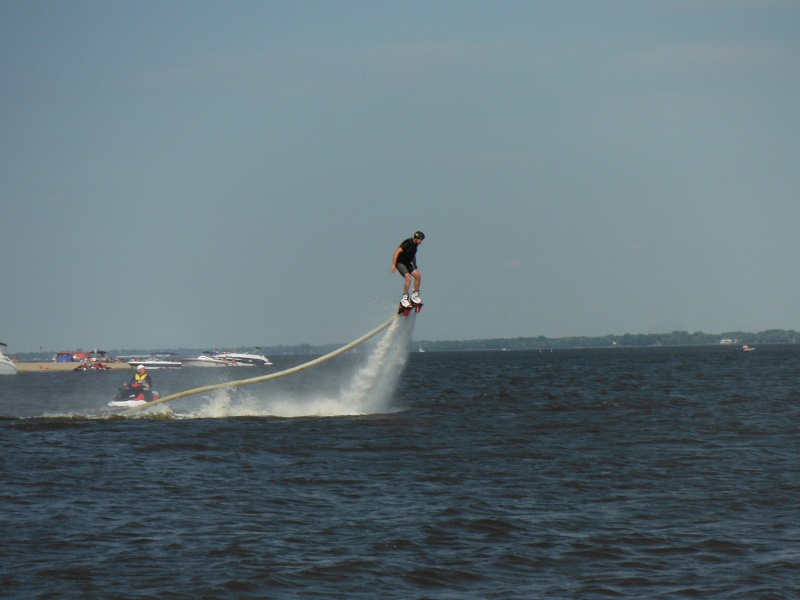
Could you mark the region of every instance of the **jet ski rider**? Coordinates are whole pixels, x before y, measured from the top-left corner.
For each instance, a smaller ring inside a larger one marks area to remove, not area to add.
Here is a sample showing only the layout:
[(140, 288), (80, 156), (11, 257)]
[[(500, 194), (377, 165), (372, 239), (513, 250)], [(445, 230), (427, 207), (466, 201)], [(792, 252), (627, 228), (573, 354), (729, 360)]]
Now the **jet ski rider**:
[(125, 387), (130, 389), (133, 391), (140, 391), (143, 395), (145, 400), (149, 402), (153, 400), (152, 389), (152, 380), (150, 376), (147, 372), (144, 366), (140, 364), (137, 368), (137, 371), (132, 378), (129, 383), (125, 384)]

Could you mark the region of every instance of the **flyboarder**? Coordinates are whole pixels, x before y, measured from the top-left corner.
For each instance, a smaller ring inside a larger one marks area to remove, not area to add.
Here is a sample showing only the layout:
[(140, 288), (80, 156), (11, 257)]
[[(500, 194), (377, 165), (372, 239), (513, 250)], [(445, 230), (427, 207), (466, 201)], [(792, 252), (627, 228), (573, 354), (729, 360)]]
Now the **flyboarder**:
[[(421, 231), (416, 231), (411, 238), (405, 239), (394, 252), (392, 263), (391, 272), (398, 271), (404, 278), (404, 285), (403, 294), (400, 305), (404, 308), (410, 308), (416, 305), (421, 305), (422, 301), (419, 293), (421, 281), (421, 274), (417, 268), (416, 259), (416, 255), (418, 247), (426, 237)], [(409, 292), (411, 285), (412, 277), (414, 282), (413, 291), (409, 297)]]

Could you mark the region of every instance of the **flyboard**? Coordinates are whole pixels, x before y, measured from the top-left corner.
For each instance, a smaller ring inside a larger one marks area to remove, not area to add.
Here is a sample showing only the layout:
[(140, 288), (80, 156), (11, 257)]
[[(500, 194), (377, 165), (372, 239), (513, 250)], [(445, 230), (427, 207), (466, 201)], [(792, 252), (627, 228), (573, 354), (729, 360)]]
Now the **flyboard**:
[(420, 312), (424, 303), (420, 302), (416, 303), (409, 306), (404, 306), (401, 301), (398, 310), (398, 314), (403, 316), (408, 317), (411, 312)]
[(389, 320), (371, 331), (350, 343), (328, 354), (308, 362), (286, 370), (271, 374), (242, 380), (211, 385), (193, 389), (163, 397), (129, 407), (118, 414), (129, 415), (141, 410), (166, 402), (187, 396), (219, 389), (235, 387), (262, 382), (292, 374), (317, 365), (333, 358), (363, 343), (391, 325), (399, 316), (393, 315)]

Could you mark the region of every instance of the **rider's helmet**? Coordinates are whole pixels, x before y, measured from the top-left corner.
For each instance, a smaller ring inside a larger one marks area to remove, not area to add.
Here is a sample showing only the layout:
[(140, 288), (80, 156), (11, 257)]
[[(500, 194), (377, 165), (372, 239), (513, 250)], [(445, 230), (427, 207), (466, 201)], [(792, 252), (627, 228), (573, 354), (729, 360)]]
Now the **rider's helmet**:
[(416, 231), (413, 236), (414, 239), (418, 239), (423, 240), (425, 239), (425, 237), (424, 233), (420, 231)]

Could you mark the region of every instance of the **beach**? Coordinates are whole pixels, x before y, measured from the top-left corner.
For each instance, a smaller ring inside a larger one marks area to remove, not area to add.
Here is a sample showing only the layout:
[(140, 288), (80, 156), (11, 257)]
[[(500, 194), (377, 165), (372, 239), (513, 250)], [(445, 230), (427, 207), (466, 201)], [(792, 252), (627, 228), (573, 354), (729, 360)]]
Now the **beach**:
[[(48, 371), (57, 372), (71, 371), (84, 364), (79, 362), (14, 362), (19, 373), (26, 372), (44, 372)], [(124, 362), (109, 362), (103, 364), (114, 370), (130, 370), (132, 366)]]

